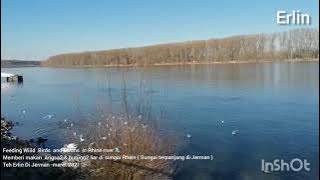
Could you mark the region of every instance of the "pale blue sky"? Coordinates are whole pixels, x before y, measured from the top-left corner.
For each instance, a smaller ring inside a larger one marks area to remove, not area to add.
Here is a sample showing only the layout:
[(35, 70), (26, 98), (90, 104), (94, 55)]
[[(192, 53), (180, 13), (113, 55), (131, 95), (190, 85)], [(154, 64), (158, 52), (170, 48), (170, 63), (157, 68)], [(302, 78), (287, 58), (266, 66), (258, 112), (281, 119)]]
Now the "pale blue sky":
[(171, 42), (225, 37), (231, 35), (281, 31), (291, 28), (297, 28), (302, 26), (280, 26), (276, 24), (276, 10), (299, 10), (312, 16), (312, 27), (318, 27), (319, 15), (319, 0), (267, 0), (263, 1), (253, 0), (222, 0), (218, 1), (210, 0), (159, 0), (155, 1), (145, 0), (1, 0), (1, 59), (28, 59), (41, 60), (53, 55), (62, 53), (132, 47)]

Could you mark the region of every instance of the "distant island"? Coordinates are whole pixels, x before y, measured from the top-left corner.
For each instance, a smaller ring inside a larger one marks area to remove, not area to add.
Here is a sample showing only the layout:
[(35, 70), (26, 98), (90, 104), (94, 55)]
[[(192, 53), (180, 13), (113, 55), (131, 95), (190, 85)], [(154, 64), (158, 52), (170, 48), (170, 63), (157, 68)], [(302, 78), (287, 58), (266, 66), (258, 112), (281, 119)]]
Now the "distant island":
[(143, 47), (116, 49), (101, 51), (84, 52), (56, 55), (43, 62), (43, 66), (56, 67), (85, 67), (108, 66), (121, 66), (144, 65), (164, 65), (187, 64), (225, 63), (257, 62), (274, 61), (290, 61), (313, 60), (318, 61), (319, 55), (319, 28), (305, 28), (267, 34), (241, 35), (217, 39), (202, 40), (147, 46)]
[(23, 67), (36, 67), (41, 66), (41, 61), (36, 61), (20, 60), (1, 60), (1, 68), (6, 68)]

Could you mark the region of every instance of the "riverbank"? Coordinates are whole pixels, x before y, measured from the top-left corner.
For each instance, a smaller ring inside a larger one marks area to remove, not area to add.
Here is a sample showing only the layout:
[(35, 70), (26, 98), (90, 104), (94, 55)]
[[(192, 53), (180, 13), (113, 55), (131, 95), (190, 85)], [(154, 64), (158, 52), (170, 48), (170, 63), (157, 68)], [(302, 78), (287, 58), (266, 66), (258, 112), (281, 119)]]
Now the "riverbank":
[(1, 68), (13, 68), (30, 67), (40, 67), (41, 65), (41, 61), (34, 61), (18, 60), (1, 60)]
[[(146, 179), (155, 179), (153, 178), (167, 179), (175, 174), (176, 165), (173, 161), (163, 160), (154, 161), (125, 158), (129, 155), (147, 154), (151, 153), (160, 154), (173, 154), (173, 144), (168, 144), (168, 140), (163, 139), (156, 133), (153, 125), (142, 122), (141, 116), (134, 118), (127, 119), (123, 116), (105, 115), (98, 124), (86, 124), (86, 129), (88, 132), (83, 131), (81, 135), (74, 134), (67, 138), (73, 142), (66, 144), (60, 155), (69, 155), (69, 159), (59, 159), (61, 156), (55, 152), (48, 149), (48, 153), (41, 150), (46, 150), (44, 146), (27, 141), (11, 136), (10, 130), (14, 127), (14, 123), (9, 121), (3, 117), (1, 119), (1, 148), (7, 150), (3, 152), (3, 160), (1, 177), (8, 178), (12, 176), (39, 179), (47, 178), (52, 179), (58, 175), (64, 179), (79, 179), (80, 176), (86, 179), (120, 179)], [(88, 151), (84, 152), (83, 149), (93, 149), (100, 150), (105, 150), (109, 149), (107, 157), (122, 157), (119, 159), (101, 159), (93, 158), (87, 159), (87, 156), (104, 157), (100, 154), (106, 151), (100, 151), (94, 152)], [(66, 164), (78, 164), (74, 167), (64, 166)], [(78, 152), (68, 151), (71, 149), (78, 149)], [(57, 157), (57, 159), (49, 159), (45, 157)], [(34, 149), (34, 151), (29, 151), (24, 149)], [(83, 159), (76, 159), (79, 157), (86, 157)], [(14, 171), (19, 167), (19, 172)], [(105, 125), (105, 128), (100, 128)], [(78, 138), (80, 136), (80, 143)], [(32, 166), (25, 166), (29, 164)]]
[[(53, 163), (48, 161), (42, 160), (38, 160), (34, 161), (25, 159), (25, 156), (21, 156), (18, 152), (9, 151), (7, 150), (21, 150), (27, 148), (36, 148), (30, 141), (21, 139), (16, 136), (13, 136), (10, 131), (14, 128), (14, 123), (1, 116), (1, 148), (2, 150), (6, 149), (7, 151), (3, 151), (2, 156), (1, 174), (1, 178), (14, 180), (27, 179), (41, 180), (43, 179), (52, 180), (57, 178), (55, 177), (59, 177), (59, 179), (78, 179), (82, 175), (78, 169), (67, 168), (63, 167), (55, 168), (49, 168), (41, 166), (35, 166), (28, 168), (27, 164), (46, 164)], [(36, 152), (34, 153), (26, 153), (25, 155), (38, 157), (42, 157), (49, 154)], [(13, 157), (20, 157), (17, 159), (9, 159)]]
[(301, 29), (295, 29), (281, 32), (266, 34), (261, 34), (241, 35), (226, 37), (219, 39), (195, 40), (191, 41), (152, 45), (137, 47), (92, 51), (78, 52), (53, 55), (42, 63), (47, 66), (78, 66), (82, 67), (89, 66), (98, 66), (109, 65), (113, 66), (142, 65), (155, 65), (159, 64), (163, 65), (170, 64), (207, 63), (205, 62), (216, 63), (234, 63), (238, 60), (251, 62), (268, 60), (303, 59), (314, 59), (319, 57), (318, 41), (319, 33), (318, 29), (312, 28), (305, 28)]
[(159, 63), (142, 65), (140, 64), (131, 64), (127, 65), (123, 64), (115, 65), (109, 64), (111, 65), (91, 65), (73, 66), (45, 66), (44, 64), (44, 67), (63, 68), (101, 68), (106, 67), (104, 68), (111, 67), (148, 67), (167, 66), (176, 66), (195, 65), (206, 65), (225, 64), (247, 64), (266, 63), (302, 63), (315, 62), (319, 62), (319, 59), (286, 59), (284, 60), (267, 60), (251, 61), (253, 60), (247, 61), (214, 61), (200, 62), (196, 61), (192, 62), (176, 63)]

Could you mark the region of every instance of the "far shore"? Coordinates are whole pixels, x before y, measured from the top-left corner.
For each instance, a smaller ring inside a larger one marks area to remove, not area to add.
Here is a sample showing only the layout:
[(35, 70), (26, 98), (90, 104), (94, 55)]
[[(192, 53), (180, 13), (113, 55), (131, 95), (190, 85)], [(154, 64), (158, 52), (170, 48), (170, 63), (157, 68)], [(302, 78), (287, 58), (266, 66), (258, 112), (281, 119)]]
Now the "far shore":
[(14, 68), (31, 67), (39, 67), (41, 66), (41, 62), (40, 61), (24, 60), (1, 60), (1, 68)]
[(144, 67), (163, 66), (174, 66), (193, 65), (202, 65), (221, 64), (240, 64), (267, 63), (293, 63), (312, 62), (319, 62), (319, 59), (288, 59), (284, 60), (262, 60), (256, 61), (252, 60), (248, 61), (227, 61), (223, 62), (219, 61), (197, 62), (174, 63), (160, 63), (141, 65), (143, 64), (130, 64), (126, 65), (124, 64), (112, 65), (114, 64), (106, 65), (93, 65), (73, 66), (44, 66), (42, 67), (57, 68), (89, 68), (116, 67)]

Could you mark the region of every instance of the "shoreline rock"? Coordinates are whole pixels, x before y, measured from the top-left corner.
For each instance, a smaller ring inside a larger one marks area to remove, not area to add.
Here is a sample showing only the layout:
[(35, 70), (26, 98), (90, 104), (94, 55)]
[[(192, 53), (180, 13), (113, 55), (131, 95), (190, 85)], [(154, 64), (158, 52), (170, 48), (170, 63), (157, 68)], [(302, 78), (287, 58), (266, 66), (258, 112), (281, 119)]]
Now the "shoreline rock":
[(1, 139), (8, 139), (12, 138), (11, 135), (10, 130), (13, 128), (14, 124), (10, 121), (6, 120), (2, 115), (1, 118)]

